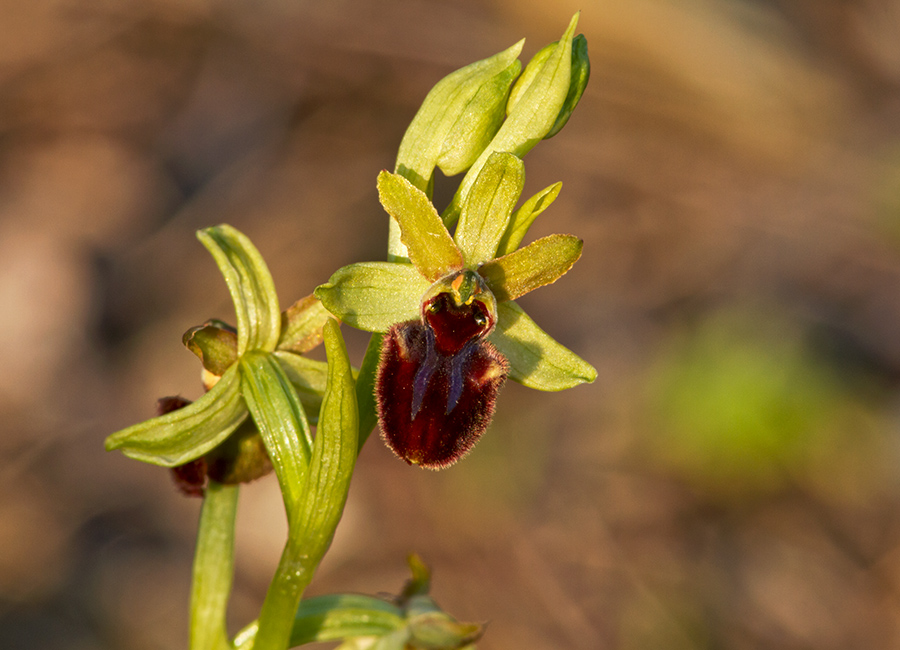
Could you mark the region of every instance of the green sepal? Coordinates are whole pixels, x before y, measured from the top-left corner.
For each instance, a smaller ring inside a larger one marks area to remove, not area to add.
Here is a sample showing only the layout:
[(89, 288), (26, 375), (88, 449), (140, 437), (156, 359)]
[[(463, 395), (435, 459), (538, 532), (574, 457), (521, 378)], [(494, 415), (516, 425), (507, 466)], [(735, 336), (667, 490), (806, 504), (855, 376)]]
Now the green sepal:
[(494, 259), (482, 265), (478, 271), (497, 300), (501, 302), (515, 299), (533, 290), (554, 282), (567, 272), (580, 257), (583, 246), (582, 240), (572, 235), (554, 234), (542, 238), (533, 242), (527, 246), (502, 257)]
[(487, 160), (466, 199), (461, 212), (455, 235), (455, 242), (463, 254), (467, 267), (474, 268), (494, 257), (499, 243), (507, 228), (513, 209), (521, 194), (525, 180), (524, 165), (520, 158), (508, 153), (495, 152)]
[(496, 255), (499, 257), (510, 253), (517, 249), (527, 233), (534, 220), (555, 201), (562, 187), (562, 183), (558, 182), (540, 191), (530, 198), (519, 208), (513, 213), (506, 230), (498, 245)]
[(468, 169), (494, 137), (506, 116), (505, 109), (510, 88), (521, 70), (521, 63), (516, 59), (504, 70), (490, 79), (480, 87), (446, 137), (441, 153), (437, 160), (437, 165), (446, 176), (453, 176)]
[[(438, 158), (445, 157), (444, 164), (450, 169), (458, 168), (468, 156), (476, 159), (486, 132), (493, 128), (494, 113), (499, 113), (501, 119), (509, 84), (518, 72), (519, 64), (517, 58), (524, 44), (523, 40), (489, 58), (473, 63), (455, 71), (437, 83), (428, 94), (409, 126), (398, 149), (395, 171), (421, 190), (428, 191)], [(449, 138), (452, 133), (470, 139), (462, 148)], [(489, 120), (484, 120), (485, 114), (491, 115)]]
[(190, 602), (190, 648), (208, 650), (230, 650), (226, 629), (226, 611), (234, 574), (234, 548), (235, 524), (239, 490), (238, 486), (226, 486), (211, 480), (205, 490), (205, 496), (202, 504), (192, 574), (192, 586)]
[(327, 377), (327, 364), (292, 352), (277, 350), (273, 353), (296, 391), (310, 424), (317, 424)]
[(278, 342), (277, 349), (301, 354), (318, 346), (322, 341), (322, 330), (325, 323), (332, 316), (328, 311), (314, 295), (309, 295), (297, 301), (281, 314), (281, 334)]
[(241, 356), (248, 350), (260, 350), (268, 352), (274, 350), (280, 336), (281, 316), (273, 280), (262, 257), (247, 237), (236, 229), (226, 224), (197, 231), (197, 237), (213, 256), (225, 280), (234, 303), (237, 319), (237, 332), (238, 338), (237, 355)]
[[(280, 364), (297, 392), (306, 414), (308, 422), (313, 425), (317, 424), (323, 396), (327, 381), (327, 363), (286, 351), (276, 350), (273, 354)], [(351, 369), (355, 380), (358, 371)]]
[(443, 219), (448, 226), (455, 222), (473, 183), (491, 154), (498, 151), (508, 152), (522, 158), (549, 133), (565, 103), (571, 79), (571, 52), (573, 35), (579, 16), (576, 12), (563, 36), (534, 75), (532, 82), (521, 93), (508, 116), (494, 138), (470, 168), (461, 182), (450, 204), (444, 212)]
[(546, 391), (558, 391), (594, 381), (597, 375), (596, 369), (577, 355), (560, 344), (538, 327), (513, 300), (498, 304), (499, 317), (497, 326), (489, 339), (510, 362), (510, 378), (530, 388)]
[(394, 323), (420, 318), (420, 299), (432, 284), (411, 264), (387, 262), (367, 262), (345, 266), (334, 273), (327, 283), (318, 287), (314, 293), (330, 312), (350, 326), (370, 332), (385, 332)]
[(241, 397), (240, 382), (237, 366), (233, 364), (212, 388), (196, 401), (182, 408), (111, 434), (105, 441), (106, 451), (119, 450), (128, 457), (145, 462), (168, 467), (178, 466), (202, 456), (227, 438), (247, 417), (247, 409)]
[(391, 217), (396, 220), (401, 232), (401, 242), (405, 246), (410, 260), (423, 276), (433, 281), (463, 267), (463, 257), (443, 223), (427, 195), (403, 177), (383, 170), (378, 176), (377, 183), (380, 202)]
[(205, 369), (214, 375), (221, 376), (237, 359), (237, 333), (231, 328), (222, 327), (221, 321), (208, 321), (202, 325), (190, 328), (183, 336), (182, 343), (200, 359)]
[(244, 354), (239, 363), (241, 371), (241, 388), (249, 410), (262, 437), (275, 470), (289, 516), (301, 498), (303, 486), (307, 476), (311, 453), (311, 435), (304, 411), (291, 382), (274, 355), (255, 351)]
[(553, 126), (543, 139), (548, 139), (554, 136), (564, 127), (580, 100), (588, 83), (590, 75), (590, 63), (588, 54), (587, 39), (582, 33), (573, 38), (572, 47), (571, 78), (568, 92), (563, 106)]

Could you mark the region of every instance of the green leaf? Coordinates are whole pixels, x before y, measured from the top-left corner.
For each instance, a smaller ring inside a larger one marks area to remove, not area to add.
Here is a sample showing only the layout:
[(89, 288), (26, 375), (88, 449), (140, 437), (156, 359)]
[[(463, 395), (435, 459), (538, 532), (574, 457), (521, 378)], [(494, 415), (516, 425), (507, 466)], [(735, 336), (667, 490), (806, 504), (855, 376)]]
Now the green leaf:
[(545, 391), (560, 391), (580, 384), (593, 382), (596, 378), (596, 370), (584, 360), (557, 342), (537, 326), (515, 302), (509, 301), (498, 305), (499, 317), (497, 327), (489, 338), (510, 363), (512, 379), (528, 387)]
[(572, 48), (571, 79), (568, 93), (563, 106), (553, 126), (543, 139), (548, 139), (554, 136), (564, 127), (580, 100), (587, 85), (590, 75), (590, 63), (588, 54), (587, 41), (583, 34), (580, 34), (573, 39)]
[(394, 323), (420, 318), (420, 299), (431, 285), (411, 264), (387, 262), (368, 262), (345, 266), (334, 273), (327, 283), (317, 288), (315, 294), (328, 310), (350, 326), (367, 331), (384, 332)]
[(524, 165), (518, 157), (508, 153), (496, 152), (490, 156), (477, 178), (463, 206), (455, 235), (456, 242), (463, 254), (467, 265), (472, 268), (494, 257), (499, 243), (506, 230), (513, 210), (523, 189), (525, 180)]
[(247, 418), (247, 409), (241, 395), (237, 366), (231, 366), (213, 388), (196, 401), (183, 408), (124, 429), (109, 436), (104, 444), (107, 451), (118, 449), (128, 457), (154, 464), (169, 467), (180, 465), (200, 457), (225, 440)]
[(450, 235), (427, 195), (403, 177), (383, 170), (378, 177), (377, 183), (380, 202), (391, 217), (397, 221), (401, 232), (401, 242), (406, 248), (410, 260), (423, 276), (433, 281), (463, 267), (462, 255)]
[(522, 158), (542, 139), (549, 133), (565, 103), (571, 81), (572, 41), (579, 14), (576, 12), (563, 36), (535, 73), (532, 81), (516, 100), (511, 111), (494, 138), (467, 172), (443, 216), (444, 221), (448, 226), (455, 222), (473, 183), (491, 154), (497, 151), (508, 152)]
[(238, 342), (237, 351), (238, 357), (248, 350), (273, 351), (279, 339), (281, 319), (277, 296), (272, 278), (260, 254), (247, 237), (231, 226), (225, 224), (198, 231), (197, 237), (213, 256), (225, 280), (234, 303), (237, 319)]
[(375, 597), (360, 595), (326, 595), (303, 600), (298, 609), (291, 635), (291, 646), (313, 642), (337, 640), (360, 636), (382, 636), (405, 626), (401, 611), (397, 606)]
[(496, 254), (499, 257), (510, 253), (517, 249), (534, 220), (555, 201), (562, 187), (562, 183), (558, 182), (538, 192), (530, 198), (518, 209), (513, 213), (506, 230), (498, 246)]
[(303, 408), (293, 387), (277, 359), (271, 353), (249, 352), (240, 359), (241, 386), (246, 402), (264, 442), (269, 456), (274, 466), (289, 517), (301, 499), (304, 482), (307, 476), (311, 452), (311, 436)]
[(344, 507), (357, 454), (358, 416), (355, 388), (348, 356), (337, 322), (330, 319), (323, 330), (329, 369), (327, 386), (320, 414), (316, 437), (306, 479), (299, 487), (300, 496), (288, 513), (289, 534), (288, 541), (265, 599), (259, 621), (259, 629), (254, 647), (258, 650), (286, 647), (293, 627), (292, 622), (304, 590), (330, 544)]
[[(481, 147), (484, 134), (492, 128), (493, 112), (499, 112), (502, 120), (502, 104), (511, 81), (518, 72), (518, 57), (525, 40), (495, 55), (463, 67), (439, 81), (428, 94), (409, 126), (399, 147), (395, 171), (423, 191), (427, 191), (438, 159), (443, 155), (449, 168), (458, 167), (464, 159), (473, 155), (473, 151)], [(461, 149), (450, 137), (451, 133), (470, 140)], [(483, 122), (486, 113), (491, 116), (491, 121)]]
[[(291, 632), (289, 646), (293, 647), (309, 643), (331, 641), (364, 636), (382, 636), (404, 627), (405, 623), (400, 608), (384, 600), (370, 596), (351, 594), (338, 594), (319, 596), (302, 600), (295, 615)], [(254, 622), (241, 631), (235, 638), (236, 650), (241, 650), (251, 645), (258, 629), (258, 623)]]
[(277, 348), (283, 350), (301, 354), (318, 346), (322, 341), (322, 329), (327, 321), (331, 316), (327, 310), (313, 294), (299, 300), (289, 307), (281, 316), (281, 333)]
[(537, 288), (554, 282), (567, 272), (580, 257), (583, 245), (582, 240), (572, 235), (553, 234), (540, 239), (509, 254), (486, 263), (479, 268), (478, 272), (484, 279), (498, 302), (512, 300)]
[(231, 646), (228, 641), (226, 629), (226, 611), (232, 584), (234, 568), (234, 545), (235, 523), (239, 490), (237, 486), (226, 486), (212, 480), (206, 488), (200, 518), (193, 570), (190, 612), (190, 650), (229, 650)]

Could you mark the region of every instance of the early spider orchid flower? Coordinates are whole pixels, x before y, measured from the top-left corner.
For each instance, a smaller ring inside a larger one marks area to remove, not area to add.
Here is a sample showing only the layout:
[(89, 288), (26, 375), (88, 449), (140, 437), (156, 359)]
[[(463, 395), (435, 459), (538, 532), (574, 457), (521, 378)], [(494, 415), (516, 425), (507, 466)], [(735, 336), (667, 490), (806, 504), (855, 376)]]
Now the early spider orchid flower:
[(559, 184), (543, 190), (512, 212), (524, 185), (524, 165), (516, 155), (496, 151), (487, 159), (462, 206), (453, 237), (425, 193), (401, 176), (384, 171), (377, 177), (381, 203), (398, 224), (410, 262), (365, 262), (341, 268), (315, 293), (325, 307), (347, 324), (368, 331), (385, 333), (375, 385), (379, 423), (383, 439), (396, 454), (409, 463), (432, 469), (447, 467), (468, 453), (492, 420), (495, 399), (507, 376), (529, 387), (552, 392), (595, 380), (597, 370), (542, 331), (513, 300), (517, 297), (556, 280), (568, 271), (580, 256), (583, 242), (573, 235), (550, 235), (518, 249), (532, 220), (557, 197)]

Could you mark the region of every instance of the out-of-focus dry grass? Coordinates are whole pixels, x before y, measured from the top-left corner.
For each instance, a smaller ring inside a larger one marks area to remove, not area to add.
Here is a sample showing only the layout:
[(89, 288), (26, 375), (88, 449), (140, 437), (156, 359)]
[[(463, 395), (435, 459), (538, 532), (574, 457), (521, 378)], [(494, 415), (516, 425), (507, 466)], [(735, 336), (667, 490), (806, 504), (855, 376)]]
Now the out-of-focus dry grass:
[[(374, 438), (362, 454), (345, 519), (313, 590), (380, 592), (399, 589), (407, 551), (419, 551), (434, 568), (438, 601), (463, 619), (490, 621), (484, 649), (894, 648), (900, 645), (900, 497), (897, 466), (900, 288), (900, 6), (898, 0), (607, 0), (603, 2), (312, 2), (3, 0), (0, 4), (0, 357), (0, 643), (4, 648), (143, 649), (184, 647), (189, 570), (199, 502), (178, 497), (164, 472), (101, 451), (106, 434), (151, 415), (156, 396), (200, 394), (196, 360), (179, 345), (182, 331), (212, 316), (231, 318), (226, 290), (193, 231), (224, 220), (247, 232), (267, 258), (285, 304), (309, 292), (341, 264), (383, 257), (387, 225), (373, 189), (376, 172), (391, 165), (403, 130), (430, 86), (449, 71), (527, 36), (526, 53), (557, 37), (577, 7), (592, 53), (593, 79), (568, 128), (527, 157), (528, 191), (564, 180), (563, 195), (535, 226), (534, 236), (569, 231), (585, 237), (585, 256), (565, 279), (522, 300), (542, 326), (599, 367), (596, 385), (542, 396), (512, 384), (504, 390), (494, 425), (470, 457), (448, 472), (432, 473), (405, 467)], [(236, 627), (256, 613), (283, 540), (284, 524), (274, 480), (265, 479), (243, 490), (233, 620)], [(367, 338), (344, 328), (357, 360)]]

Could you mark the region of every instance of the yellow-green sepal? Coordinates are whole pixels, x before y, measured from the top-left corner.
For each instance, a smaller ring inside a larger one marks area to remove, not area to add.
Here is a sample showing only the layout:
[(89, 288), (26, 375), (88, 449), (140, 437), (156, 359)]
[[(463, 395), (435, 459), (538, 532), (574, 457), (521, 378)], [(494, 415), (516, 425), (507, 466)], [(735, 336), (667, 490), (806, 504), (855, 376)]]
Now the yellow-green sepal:
[(106, 451), (118, 450), (127, 456), (148, 463), (170, 467), (178, 466), (202, 456), (222, 442), (246, 419), (248, 412), (241, 395), (240, 379), (236, 365), (232, 365), (212, 388), (197, 400), (182, 408), (111, 434), (105, 441)]
[(342, 321), (355, 328), (373, 332), (385, 332), (395, 323), (419, 318), (421, 297), (431, 285), (413, 265), (389, 262), (367, 262), (349, 265), (341, 268), (332, 275), (328, 283), (319, 286), (314, 293), (329, 311)]
[(510, 378), (530, 388), (546, 391), (559, 391), (594, 381), (597, 375), (596, 369), (580, 357), (557, 342), (545, 332), (512, 300), (498, 304), (498, 324), (489, 339), (510, 362)]

